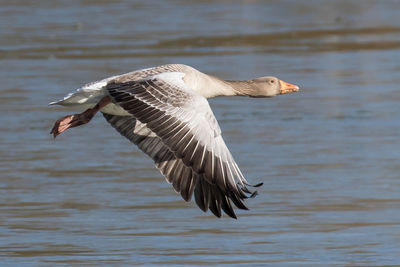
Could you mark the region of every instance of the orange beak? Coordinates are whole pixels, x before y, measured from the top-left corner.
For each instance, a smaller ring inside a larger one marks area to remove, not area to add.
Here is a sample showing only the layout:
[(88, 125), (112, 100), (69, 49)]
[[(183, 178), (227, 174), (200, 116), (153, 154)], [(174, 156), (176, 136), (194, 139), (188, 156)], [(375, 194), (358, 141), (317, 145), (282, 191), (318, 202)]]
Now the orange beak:
[(299, 87), (296, 85), (291, 84), (283, 81), (281, 80), (279, 80), (280, 84), (280, 94), (286, 94), (299, 91)]

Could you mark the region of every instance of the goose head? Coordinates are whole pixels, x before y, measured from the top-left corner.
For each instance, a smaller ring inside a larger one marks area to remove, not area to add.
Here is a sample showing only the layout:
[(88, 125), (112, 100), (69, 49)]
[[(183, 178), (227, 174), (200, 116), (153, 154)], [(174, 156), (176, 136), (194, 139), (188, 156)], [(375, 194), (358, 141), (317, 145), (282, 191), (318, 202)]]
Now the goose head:
[(282, 94), (286, 94), (299, 91), (299, 87), (296, 85), (291, 84), (283, 81), (275, 77), (269, 76), (265, 76), (267, 77), (262, 77), (251, 80), (250, 83), (252, 83), (253, 91), (251, 95), (249, 96), (254, 97), (270, 97)]

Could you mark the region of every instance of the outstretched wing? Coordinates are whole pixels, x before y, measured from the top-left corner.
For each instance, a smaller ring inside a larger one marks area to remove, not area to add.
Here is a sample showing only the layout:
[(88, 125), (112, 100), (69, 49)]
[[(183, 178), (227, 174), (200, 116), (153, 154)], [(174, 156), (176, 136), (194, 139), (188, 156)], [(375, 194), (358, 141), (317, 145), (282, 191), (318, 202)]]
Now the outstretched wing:
[(194, 192), (195, 201), (200, 208), (206, 212), (209, 208), (216, 216), (221, 217), (221, 208), (231, 217), (236, 218), (236, 217), (229, 199), (232, 199), (236, 206), (243, 209), (247, 209), (241, 200), (248, 197), (245, 195), (241, 198), (237, 198), (234, 194), (229, 197), (215, 184), (211, 184), (206, 181), (202, 174), (195, 173), (191, 168), (187, 166), (171, 152), (161, 139), (142, 123), (138, 121), (133, 117), (127, 116), (119, 116), (102, 113), (106, 119), (117, 131), (139, 147), (140, 149), (154, 160), (156, 166), (166, 178), (168, 182), (172, 184), (175, 190), (180, 193), (185, 201), (190, 201)]
[(188, 88), (182, 79), (185, 74), (178, 72), (156, 75), (139, 81), (115, 82), (110, 82), (106, 88), (115, 103), (130, 113), (134, 117), (125, 117), (105, 115), (106, 119), (121, 133), (136, 144), (155, 161), (156, 165), (172, 184), (177, 191), (181, 193), (185, 200), (189, 200), (194, 189), (196, 202), (203, 210), (210, 208), (216, 216), (220, 216), (221, 206), (231, 217), (235, 217), (229, 199), (233, 201), (239, 208), (246, 208), (242, 201), (248, 194), (255, 195), (246, 188), (247, 183), (233, 159), (222, 138), (219, 126), (205, 98)]

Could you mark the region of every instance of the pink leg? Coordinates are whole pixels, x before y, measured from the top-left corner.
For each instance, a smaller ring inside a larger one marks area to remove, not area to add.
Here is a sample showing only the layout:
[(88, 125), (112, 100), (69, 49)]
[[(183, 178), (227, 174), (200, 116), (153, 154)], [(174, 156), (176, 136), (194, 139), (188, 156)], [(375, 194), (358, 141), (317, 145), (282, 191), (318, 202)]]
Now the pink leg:
[(109, 96), (104, 96), (99, 102), (96, 106), (83, 112), (79, 114), (68, 115), (63, 117), (56, 121), (50, 133), (55, 138), (60, 134), (66, 130), (70, 128), (76, 127), (80, 125), (88, 123), (99, 110), (110, 103), (111, 103), (111, 100)]

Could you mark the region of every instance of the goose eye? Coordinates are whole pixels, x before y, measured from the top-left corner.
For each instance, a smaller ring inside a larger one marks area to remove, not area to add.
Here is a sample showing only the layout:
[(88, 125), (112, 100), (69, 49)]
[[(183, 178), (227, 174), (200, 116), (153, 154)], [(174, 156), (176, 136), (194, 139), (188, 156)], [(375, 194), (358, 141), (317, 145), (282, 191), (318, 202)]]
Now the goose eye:
[(274, 80), (270, 80), (270, 83), (274, 84), (272, 83), (276, 82)]

